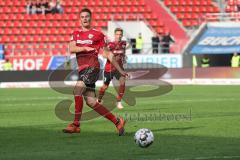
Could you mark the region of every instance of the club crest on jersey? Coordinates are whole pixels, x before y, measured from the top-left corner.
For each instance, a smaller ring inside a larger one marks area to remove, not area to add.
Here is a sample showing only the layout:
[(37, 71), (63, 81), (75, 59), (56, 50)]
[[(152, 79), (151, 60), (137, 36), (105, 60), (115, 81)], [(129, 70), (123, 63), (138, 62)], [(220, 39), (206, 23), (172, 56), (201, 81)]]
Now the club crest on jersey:
[(94, 35), (93, 34), (89, 34), (88, 37), (90, 39), (92, 39)]

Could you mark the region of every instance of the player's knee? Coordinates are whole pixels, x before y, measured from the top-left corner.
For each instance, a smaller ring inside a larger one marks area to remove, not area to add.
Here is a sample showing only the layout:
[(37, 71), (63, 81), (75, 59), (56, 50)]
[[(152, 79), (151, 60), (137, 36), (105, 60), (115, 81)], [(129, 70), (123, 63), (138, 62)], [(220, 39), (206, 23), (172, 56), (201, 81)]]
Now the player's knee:
[(79, 91), (74, 89), (73, 94), (74, 95), (81, 95), (83, 94)]
[(120, 77), (119, 82), (120, 85), (125, 85), (125, 78), (124, 77)]
[(106, 90), (108, 88), (109, 84), (104, 84), (103, 89)]
[(96, 101), (94, 99), (90, 98), (88, 98), (86, 102), (86, 104), (90, 107), (94, 107), (96, 103)]
[(120, 81), (120, 85), (122, 86), (125, 86), (125, 81)]
[(76, 95), (81, 95), (82, 93), (81, 89), (77, 87), (75, 87), (73, 91), (73, 94)]
[(104, 85), (107, 89), (110, 83), (110, 81), (106, 81), (105, 80)]
[(82, 82), (77, 82), (77, 83), (73, 91), (73, 94), (76, 95), (82, 95), (83, 91), (84, 93), (85, 88), (85, 84)]

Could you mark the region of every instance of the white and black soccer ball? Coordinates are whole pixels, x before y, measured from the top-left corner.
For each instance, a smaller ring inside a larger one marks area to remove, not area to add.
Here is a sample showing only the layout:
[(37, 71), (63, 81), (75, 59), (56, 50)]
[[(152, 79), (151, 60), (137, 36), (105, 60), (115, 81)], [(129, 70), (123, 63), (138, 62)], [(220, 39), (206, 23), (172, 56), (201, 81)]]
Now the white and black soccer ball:
[(152, 144), (154, 140), (154, 136), (151, 130), (150, 130), (146, 128), (141, 128), (143, 129), (139, 129), (135, 134), (134, 139), (136, 144), (140, 147), (144, 148), (148, 147)]

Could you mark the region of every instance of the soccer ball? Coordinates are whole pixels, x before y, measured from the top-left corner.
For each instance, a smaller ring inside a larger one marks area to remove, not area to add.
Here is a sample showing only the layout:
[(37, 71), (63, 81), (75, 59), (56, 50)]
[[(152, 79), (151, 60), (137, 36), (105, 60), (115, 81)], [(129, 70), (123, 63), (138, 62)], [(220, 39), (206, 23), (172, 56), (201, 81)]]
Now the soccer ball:
[(144, 128), (140, 129), (135, 133), (134, 139), (136, 144), (140, 147), (144, 148), (148, 147), (152, 144), (154, 140), (154, 136), (151, 130)]

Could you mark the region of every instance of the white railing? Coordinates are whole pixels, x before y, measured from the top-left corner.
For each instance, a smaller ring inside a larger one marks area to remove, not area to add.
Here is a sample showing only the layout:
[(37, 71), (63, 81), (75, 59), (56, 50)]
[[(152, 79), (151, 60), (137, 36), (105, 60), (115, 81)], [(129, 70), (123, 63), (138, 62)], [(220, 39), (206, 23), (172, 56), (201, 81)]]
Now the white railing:
[[(38, 44), (6, 44), (5, 47), (5, 52), (9, 52), (8, 53), (7, 55), (11, 57), (14, 56), (18, 57), (25, 56), (44, 56), (61, 55), (68, 54), (69, 52), (69, 48), (65, 46), (68, 46), (68, 44), (64, 43), (66, 44), (60, 43), (62, 44), (42, 44), (46, 46), (47, 47), (36, 47), (36, 45), (42, 46)], [(55, 47), (56, 45), (60, 46), (62, 47)], [(56, 52), (56, 50), (59, 50), (59, 53)], [(17, 47), (20, 45), (21, 45), (21, 48)], [(42, 54), (39, 54), (40, 53)]]
[[(53, 45), (49, 48), (34, 48), (34, 45), (25, 45), (24, 48), (21, 49), (17, 48), (16, 47), (17, 44), (13, 45), (12, 45), (11, 50), (8, 49), (7, 51), (10, 52), (6, 55), (9, 57), (14, 57), (31, 56), (51, 56), (64, 55), (68, 55), (70, 54), (69, 49), (68, 47), (62, 48), (54, 48)], [(137, 54), (147, 54), (145, 55), (153, 54), (153, 50), (152, 43), (146, 43), (142, 45), (144, 46), (143, 47), (142, 49), (144, 52), (145, 53), (141, 52)], [(162, 54), (163, 52), (163, 50), (167, 49), (162, 46), (163, 44), (163, 42), (161, 42), (156, 45), (159, 46), (153, 49), (159, 50), (157, 51), (159, 52), (155, 54)], [(58, 49), (62, 51), (61, 53), (59, 50), (59, 54), (55, 51), (58, 50)], [(128, 49), (131, 50), (130, 53), (130, 54), (134, 54), (132, 52), (132, 48)], [(42, 53), (40, 54), (38, 53), (42, 51)], [(133, 45), (135, 44), (130, 44)], [(157, 44), (153, 44), (155, 45)]]
[(204, 15), (206, 16), (201, 17), (203, 21), (204, 20), (206, 22), (221, 22), (236, 21), (240, 21), (240, 12), (234, 12), (230, 13), (209, 13)]

